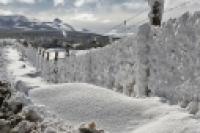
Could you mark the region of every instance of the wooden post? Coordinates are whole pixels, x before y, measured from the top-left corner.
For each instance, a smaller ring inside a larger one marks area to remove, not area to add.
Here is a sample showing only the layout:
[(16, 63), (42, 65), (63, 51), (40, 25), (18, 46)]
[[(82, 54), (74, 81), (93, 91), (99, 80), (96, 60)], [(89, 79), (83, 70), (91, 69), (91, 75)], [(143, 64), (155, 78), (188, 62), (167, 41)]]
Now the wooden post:
[(39, 55), (41, 55), (41, 51), (42, 52), (40, 48), (39, 49)]
[(58, 51), (56, 51), (55, 54), (55, 61), (58, 61)]
[(49, 52), (47, 52), (47, 61), (49, 61)]
[(44, 49), (42, 52), (42, 57), (44, 57), (45, 51)]

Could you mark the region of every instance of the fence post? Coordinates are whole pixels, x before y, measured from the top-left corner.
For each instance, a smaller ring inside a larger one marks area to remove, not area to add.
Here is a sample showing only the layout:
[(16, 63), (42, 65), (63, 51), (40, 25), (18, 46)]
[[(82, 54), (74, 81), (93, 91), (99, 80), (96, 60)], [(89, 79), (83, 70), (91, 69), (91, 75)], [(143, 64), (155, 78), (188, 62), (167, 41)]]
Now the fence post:
[(58, 60), (59, 52), (57, 51), (55, 51), (55, 58), (53, 71), (54, 77), (54, 83), (58, 83), (59, 82), (58, 75)]
[(58, 61), (58, 51), (55, 51), (55, 61)]
[(49, 52), (47, 52), (47, 61), (49, 61)]
[(44, 57), (45, 51), (44, 49), (42, 52), (42, 57)]

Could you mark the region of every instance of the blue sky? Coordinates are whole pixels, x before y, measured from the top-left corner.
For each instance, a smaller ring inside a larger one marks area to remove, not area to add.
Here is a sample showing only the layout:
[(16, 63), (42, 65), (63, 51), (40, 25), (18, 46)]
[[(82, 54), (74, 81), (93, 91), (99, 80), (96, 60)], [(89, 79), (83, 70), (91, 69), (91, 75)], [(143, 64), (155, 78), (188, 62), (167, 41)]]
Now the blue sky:
[(76, 28), (85, 28), (90, 29), (94, 31), (103, 31), (122, 21), (127, 18), (134, 16), (134, 14), (140, 11), (147, 9), (147, 3), (143, 0), (0, 0), (0, 15), (6, 15), (19, 14), (24, 15), (30, 18), (35, 18), (44, 21), (50, 21), (57, 17), (68, 23), (72, 25)]

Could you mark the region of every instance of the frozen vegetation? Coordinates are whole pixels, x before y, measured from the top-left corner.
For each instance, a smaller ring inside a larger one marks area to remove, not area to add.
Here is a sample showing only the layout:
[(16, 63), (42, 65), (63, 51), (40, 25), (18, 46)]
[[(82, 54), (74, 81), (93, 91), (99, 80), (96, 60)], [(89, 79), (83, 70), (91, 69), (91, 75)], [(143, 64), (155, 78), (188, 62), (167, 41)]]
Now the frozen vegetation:
[[(70, 56), (69, 58), (61, 59), (55, 62), (54, 60), (48, 61), (40, 55), (38, 55), (37, 49), (29, 47), (27, 48), (20, 45), (19, 48), (22, 53), (27, 56), (30, 62), (34, 63), (34, 66), (41, 70), (42, 77), (44, 77), (47, 81), (63, 83), (68, 82), (83, 82), (90, 83), (101, 86), (107, 87), (111, 89), (114, 89), (120, 92), (123, 92), (128, 95), (133, 95), (133, 87), (135, 83), (135, 77), (136, 47), (133, 43), (133, 38), (130, 37), (105, 47), (105, 48), (93, 50), (84, 54), (81, 54), (81, 56)], [(127, 90), (124, 88), (129, 88)], [(135, 43), (136, 45), (136, 40)]]
[[(151, 27), (146, 24), (140, 27), (139, 32), (137, 37), (128, 37), (108, 46), (88, 52), (80, 56), (71, 56), (67, 58), (56, 61), (48, 61), (39, 55), (37, 53), (37, 49), (33, 48), (25, 48), (20, 46), (22, 51), (35, 66), (40, 70), (42, 75), (47, 81), (60, 83), (71, 82), (78, 82), (91, 83), (100, 86), (106, 87), (123, 93), (129, 96), (137, 96), (154, 95), (164, 97), (170, 100), (174, 104), (180, 103), (182, 107), (188, 107), (186, 106), (192, 104), (198, 105), (199, 89), (198, 90), (199, 82), (199, 56), (198, 52), (199, 46), (199, 35), (200, 13), (197, 12), (193, 14), (186, 13), (177, 19), (171, 19), (163, 24), (162, 28), (157, 28)], [(190, 111), (194, 113), (198, 113), (195, 111)]]
[[(150, 72), (149, 82), (149, 86), (154, 94), (162, 97), (166, 97), (168, 99), (173, 103), (180, 103), (182, 107), (187, 107), (187, 105), (193, 105), (192, 109), (193, 108), (198, 108), (199, 104), (198, 104), (200, 96), (199, 87), (199, 61), (200, 63), (199, 56), (199, 47), (200, 41), (199, 37), (200, 33), (200, 12), (197, 12), (193, 14), (186, 13), (179, 18), (170, 20), (162, 25), (164, 26), (160, 30), (147, 32), (146, 36), (148, 36), (147, 41), (151, 42), (147, 45), (150, 47), (149, 53), (147, 54), (149, 62)], [(191, 113), (196, 113), (198, 109), (195, 111), (191, 111)]]

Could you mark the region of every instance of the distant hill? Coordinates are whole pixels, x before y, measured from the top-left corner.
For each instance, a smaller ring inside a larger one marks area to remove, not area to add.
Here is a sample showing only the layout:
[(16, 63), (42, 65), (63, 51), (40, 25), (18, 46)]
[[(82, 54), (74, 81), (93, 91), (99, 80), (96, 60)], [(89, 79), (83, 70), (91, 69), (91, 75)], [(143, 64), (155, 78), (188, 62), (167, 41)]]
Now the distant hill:
[[(84, 29), (81, 31), (76, 31), (74, 27), (68, 24), (57, 18), (55, 19), (51, 22), (39, 22), (41, 21), (35, 19), (33, 20), (27, 18), (24, 16), (15, 15), (11, 16), (0, 16), (0, 38), (5, 38), (24, 39), (35, 42), (40, 41), (46, 39), (46, 40), (57, 39), (62, 42), (65, 42), (71, 45), (76, 45), (76, 49), (82, 49), (80, 50), (87, 49), (97, 47), (101, 47), (105, 46), (110, 43), (110, 39), (109, 36), (106, 36), (98, 34), (93, 33), (86, 29)], [(50, 43), (46, 45), (50, 45), (46, 47), (51, 47)]]
[(75, 31), (75, 29), (70, 25), (65, 23), (61, 20), (57, 18), (55, 19), (51, 22), (41, 22), (37, 20), (31, 20), (27, 18), (24, 16), (16, 15), (12, 15), (14, 16), (0, 16), (0, 30), (12, 30), (29, 31)]

